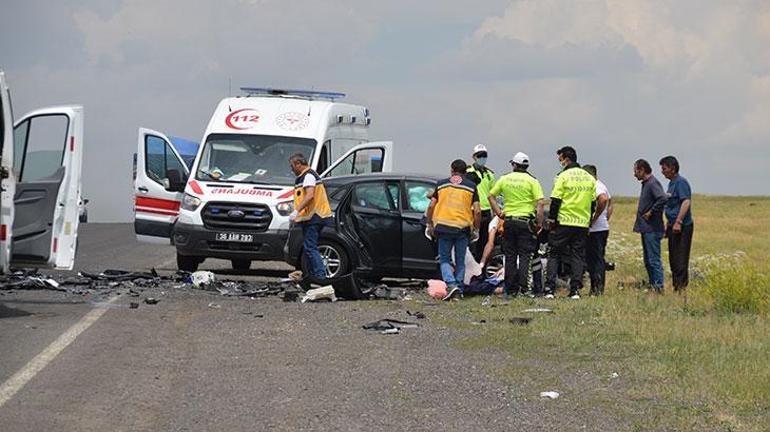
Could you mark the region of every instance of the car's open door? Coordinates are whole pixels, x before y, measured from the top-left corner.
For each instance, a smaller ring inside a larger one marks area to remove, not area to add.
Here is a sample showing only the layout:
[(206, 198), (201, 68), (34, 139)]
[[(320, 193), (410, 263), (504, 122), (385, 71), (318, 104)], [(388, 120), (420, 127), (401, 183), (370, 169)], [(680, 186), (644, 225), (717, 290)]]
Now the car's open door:
[(11, 235), (12, 264), (20, 266), (51, 267), (59, 269), (72, 269), (76, 251), (79, 220), (79, 202), (81, 198), (81, 174), (83, 147), (83, 106), (72, 105), (39, 109), (27, 114), (17, 121), (14, 127), (14, 145), (12, 171), (17, 180), (14, 202), (15, 212)]
[(15, 178), (12, 171), (13, 157), (13, 118), (9, 88), (6, 83), (4, 73), (0, 70), (0, 273), (8, 272), (10, 265), (10, 252), (12, 228), (14, 213), (13, 199), (15, 191)]
[(321, 177), (327, 177), (357, 174), (384, 172), (391, 172), (393, 163), (393, 142), (370, 142), (356, 145), (334, 162), (322, 173), (320, 173)]
[(138, 144), (134, 170), (135, 214), (134, 223), (136, 236), (139, 241), (170, 244), (173, 226), (177, 219), (184, 189), (189, 175), (188, 169), (166, 135), (149, 129), (139, 128)]

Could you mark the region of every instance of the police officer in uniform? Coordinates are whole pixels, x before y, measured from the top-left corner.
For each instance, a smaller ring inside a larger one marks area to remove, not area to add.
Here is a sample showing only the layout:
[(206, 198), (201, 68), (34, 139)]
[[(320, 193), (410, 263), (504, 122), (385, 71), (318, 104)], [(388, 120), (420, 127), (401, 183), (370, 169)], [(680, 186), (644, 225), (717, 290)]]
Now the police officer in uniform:
[(559, 266), (562, 262), (570, 269), (570, 299), (580, 299), (579, 292), (582, 287), (582, 281), (584, 266), (585, 245), (589, 227), (595, 208), (595, 200), (596, 180), (577, 163), (576, 150), (568, 145), (557, 150), (558, 159), (563, 168), (554, 181), (547, 223), (550, 227), (549, 240), (550, 252), (547, 264), (546, 289), (546, 299), (554, 297)]
[[(529, 164), (529, 157), (525, 154), (520, 152), (515, 155), (511, 161), (513, 172), (501, 177), (491, 189), (487, 195), (487, 200), (491, 208), (500, 219), (504, 220), (503, 249), (506, 258), (505, 269), (505, 295), (516, 296), (527, 291), (530, 260), (537, 247), (537, 240), (536, 235), (542, 225), (543, 217), (544, 198), (542, 188), (538, 180), (527, 171)], [(504, 208), (501, 212), (496, 197), (501, 193), (503, 197)]]
[(488, 234), (486, 229), (492, 219), (492, 214), (490, 205), (486, 198), (490, 190), (495, 184), (495, 172), (486, 166), (488, 154), (487, 149), (483, 144), (477, 144), (473, 149), (473, 164), (467, 168), (466, 176), (476, 184), (476, 188), (480, 199), (481, 223), (480, 239), (471, 249), (474, 257), (476, 261), (480, 261), (482, 257), (484, 248), (487, 242)]
[(310, 276), (319, 279), (326, 279), (326, 269), (318, 249), (318, 241), (322, 227), (330, 221), (332, 213), (322, 179), (309, 165), (303, 154), (297, 153), (289, 158), (290, 167), (296, 176), (294, 190), (294, 210), (290, 215), (290, 219), (301, 226), (303, 234), (303, 251), (310, 269)]
[[(462, 296), (464, 287), (465, 265), (465, 257), (470, 242), (478, 240), (480, 219), (479, 202), (475, 184), (465, 176), (467, 165), (463, 160), (457, 159), (451, 163), (451, 176), (438, 182), (436, 190), (431, 199), (427, 215), (427, 233), (431, 238), (434, 234), (438, 239), (439, 260), (442, 277), (447, 286), (447, 294), (444, 300)], [(451, 254), (454, 248), (454, 269)]]

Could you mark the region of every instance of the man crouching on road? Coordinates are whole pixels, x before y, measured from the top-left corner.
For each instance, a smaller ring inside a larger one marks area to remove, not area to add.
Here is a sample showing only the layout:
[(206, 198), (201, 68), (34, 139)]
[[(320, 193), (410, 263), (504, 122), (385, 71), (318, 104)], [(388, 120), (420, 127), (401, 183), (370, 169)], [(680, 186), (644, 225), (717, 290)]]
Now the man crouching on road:
[(304, 154), (296, 153), (289, 158), (290, 167), (296, 176), (294, 190), (294, 211), (290, 214), (290, 219), (301, 226), (303, 234), (303, 252), (306, 256), (310, 271), (310, 276), (321, 279), (326, 278), (326, 269), (318, 249), (318, 243), (321, 229), (328, 221), (332, 217), (332, 213), (321, 177), (309, 166)]
[[(462, 296), (465, 271), (465, 256), (470, 242), (477, 241), (479, 236), (480, 214), (480, 207), (476, 184), (465, 176), (467, 165), (463, 160), (457, 159), (451, 163), (451, 176), (438, 182), (436, 191), (432, 196), (427, 215), (427, 227), (429, 235), (434, 235), (438, 238), (439, 260), (442, 277), (447, 286), (447, 293), (444, 300)], [(454, 247), (455, 267), (453, 272), (451, 254)]]

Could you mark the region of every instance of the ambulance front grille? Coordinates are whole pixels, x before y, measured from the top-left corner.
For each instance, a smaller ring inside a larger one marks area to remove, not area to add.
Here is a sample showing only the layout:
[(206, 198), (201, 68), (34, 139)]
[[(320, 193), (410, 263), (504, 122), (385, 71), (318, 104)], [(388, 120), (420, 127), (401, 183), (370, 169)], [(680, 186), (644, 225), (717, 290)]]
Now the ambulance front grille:
[[(236, 230), (243, 231), (262, 232), (267, 230), (272, 220), (272, 214), (268, 206), (264, 204), (246, 203), (216, 202), (211, 202), (206, 204), (201, 213), (204, 224), (207, 228), (219, 230)], [(244, 216), (239, 216), (241, 212)]]

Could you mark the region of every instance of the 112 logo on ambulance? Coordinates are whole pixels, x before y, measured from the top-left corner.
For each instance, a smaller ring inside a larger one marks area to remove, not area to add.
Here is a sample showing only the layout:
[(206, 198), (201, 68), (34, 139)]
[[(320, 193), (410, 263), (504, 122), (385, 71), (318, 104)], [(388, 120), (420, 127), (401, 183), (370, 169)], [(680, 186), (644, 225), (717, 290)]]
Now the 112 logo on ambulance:
[(232, 111), (225, 119), (225, 123), (229, 128), (239, 130), (245, 130), (253, 128), (258, 122), (260, 117), (258, 112), (256, 110), (248, 108)]

